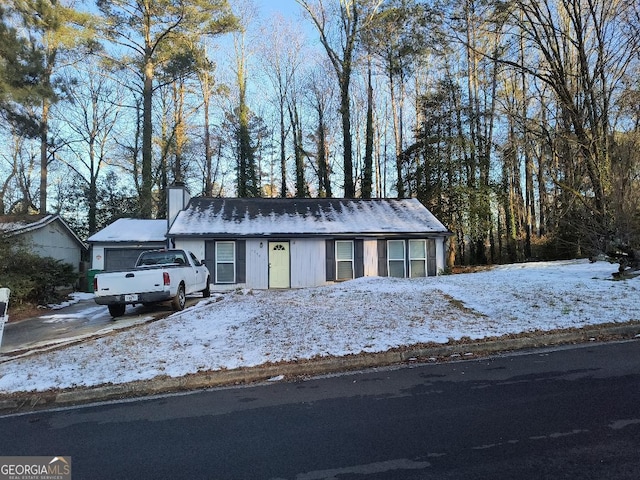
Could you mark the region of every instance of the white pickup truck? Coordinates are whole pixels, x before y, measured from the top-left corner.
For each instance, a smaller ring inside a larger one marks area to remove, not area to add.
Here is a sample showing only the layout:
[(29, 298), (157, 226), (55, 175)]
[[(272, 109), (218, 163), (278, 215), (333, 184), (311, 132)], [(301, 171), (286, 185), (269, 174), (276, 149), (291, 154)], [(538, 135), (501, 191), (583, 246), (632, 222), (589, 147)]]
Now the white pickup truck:
[(146, 305), (170, 300), (175, 311), (184, 309), (186, 301), (186, 295), (196, 292), (202, 292), (204, 297), (210, 296), (210, 274), (206, 266), (197, 259), (193, 253), (183, 250), (154, 250), (143, 252), (139, 257), (133, 270), (109, 272), (97, 274), (94, 279), (95, 302), (100, 305), (107, 305), (112, 318), (124, 315), (126, 304), (142, 304)]

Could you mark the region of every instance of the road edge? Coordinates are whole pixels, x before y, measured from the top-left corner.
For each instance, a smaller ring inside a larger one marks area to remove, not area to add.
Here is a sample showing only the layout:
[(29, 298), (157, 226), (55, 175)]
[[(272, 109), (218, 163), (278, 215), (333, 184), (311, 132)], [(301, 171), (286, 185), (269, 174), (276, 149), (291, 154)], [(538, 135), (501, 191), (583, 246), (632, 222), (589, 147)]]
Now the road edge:
[(443, 344), (413, 345), (376, 353), (364, 353), (339, 357), (320, 357), (296, 361), (283, 362), (235, 369), (200, 372), (179, 377), (159, 377), (149, 380), (136, 381), (124, 384), (108, 385), (41, 392), (22, 392), (0, 395), (0, 414), (6, 415), (57, 407), (71, 406), (129, 398), (141, 398), (154, 395), (263, 382), (275, 379), (292, 379), (411, 363), (445, 361), (475, 358), (509, 352), (564, 345), (640, 338), (640, 321), (544, 332), (535, 332), (476, 340), (464, 339)]

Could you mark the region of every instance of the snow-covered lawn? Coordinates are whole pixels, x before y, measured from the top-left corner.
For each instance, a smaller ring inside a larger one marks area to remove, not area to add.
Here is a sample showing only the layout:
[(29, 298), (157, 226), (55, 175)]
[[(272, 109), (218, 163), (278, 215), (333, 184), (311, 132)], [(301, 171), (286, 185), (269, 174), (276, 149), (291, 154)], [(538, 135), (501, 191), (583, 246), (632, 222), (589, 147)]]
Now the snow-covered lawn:
[(0, 363), (0, 393), (34, 391), (150, 379), (159, 375), (178, 376), (196, 372), (258, 365), (271, 362), (382, 351), (395, 347), (430, 342), (444, 343), (466, 337), (477, 339), (538, 330), (549, 330), (640, 319), (640, 278), (613, 282), (611, 275), (617, 267), (606, 262), (565, 261), (506, 265), (484, 272), (417, 279), (364, 278), (329, 286), (298, 290), (238, 291), (204, 300), (193, 307), (162, 320), (61, 349)]

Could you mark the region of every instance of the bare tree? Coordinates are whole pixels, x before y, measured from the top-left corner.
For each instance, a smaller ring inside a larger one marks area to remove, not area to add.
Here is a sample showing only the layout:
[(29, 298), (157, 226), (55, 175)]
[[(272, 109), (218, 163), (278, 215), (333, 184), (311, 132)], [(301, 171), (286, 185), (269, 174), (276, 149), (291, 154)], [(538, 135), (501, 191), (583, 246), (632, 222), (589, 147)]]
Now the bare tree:
[(22, 136), (14, 133), (5, 144), (8, 148), (4, 149), (0, 157), (0, 162), (6, 175), (0, 187), (0, 214), (23, 214), (36, 212), (35, 199), (37, 195), (37, 183), (35, 175), (37, 174), (37, 154), (30, 147), (31, 142)]
[(311, 107), (315, 114), (316, 126), (313, 137), (315, 145), (315, 164), (314, 168), (318, 181), (318, 196), (331, 198), (333, 194), (331, 175), (333, 169), (330, 152), (331, 136), (329, 127), (330, 123), (330, 108), (335, 99), (335, 93), (332, 88), (334, 84), (323, 74), (325, 67), (321, 65), (317, 68), (312, 68), (312, 72), (307, 79), (307, 101)]
[(353, 144), (351, 130), (351, 110), (350, 85), (354, 64), (356, 48), (362, 28), (366, 27), (382, 1), (366, 0), (341, 0), (337, 2), (333, 1), (328, 8), (322, 0), (313, 2), (305, 0), (295, 0), (303, 7), (319, 33), (321, 43), (325, 49), (335, 72), (340, 91), (340, 113), (342, 121), (343, 144), (344, 196), (349, 199), (355, 197), (355, 187), (353, 175)]
[(615, 209), (610, 205), (612, 189), (612, 101), (633, 60), (637, 57), (640, 46), (638, 36), (631, 34), (628, 19), (633, 17), (638, 4), (633, 0), (595, 0), (587, 2), (576, 0), (516, 0), (512, 5), (510, 22), (518, 27), (524, 38), (529, 52), (537, 56), (538, 61), (535, 67), (532, 63), (508, 62), (549, 87), (555, 94), (564, 143), (566, 149), (562, 159), (575, 159), (563, 175), (554, 175), (554, 180), (565, 192), (573, 197), (587, 214), (581, 216), (580, 223), (589, 217), (588, 230), (583, 230), (581, 235), (592, 250), (605, 250), (612, 239), (611, 213)]
[(279, 131), (280, 189), (280, 196), (284, 198), (288, 196), (287, 179), (287, 160), (286, 147), (288, 128), (292, 125), (286, 123), (288, 98), (292, 101), (296, 101), (289, 94), (299, 72), (302, 61), (301, 53), (304, 42), (304, 37), (302, 32), (294, 30), (287, 25), (283, 17), (278, 16), (273, 18), (268, 27), (262, 30), (261, 37), (265, 39), (260, 48), (262, 61), (265, 68), (265, 72), (271, 83), (276, 95), (276, 107), (278, 111)]
[(98, 182), (103, 168), (112, 163), (114, 159), (112, 155), (115, 139), (114, 129), (121, 114), (122, 106), (113, 100), (123, 97), (116, 84), (100, 73), (100, 67), (94, 62), (86, 64), (80, 76), (81, 80), (69, 93), (72, 107), (66, 109), (65, 116), (66, 124), (71, 136), (65, 140), (69, 155), (60, 155), (59, 158), (82, 180), (88, 206), (88, 235), (94, 234), (97, 229)]

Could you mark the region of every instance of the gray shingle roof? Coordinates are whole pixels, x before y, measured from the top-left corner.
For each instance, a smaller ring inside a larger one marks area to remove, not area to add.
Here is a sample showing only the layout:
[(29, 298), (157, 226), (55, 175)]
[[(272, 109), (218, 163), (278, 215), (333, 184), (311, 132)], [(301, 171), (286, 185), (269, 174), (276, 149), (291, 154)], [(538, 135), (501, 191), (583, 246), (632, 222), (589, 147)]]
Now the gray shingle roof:
[(308, 236), (348, 235), (368, 235), (427, 234), (448, 235), (449, 231), (435, 216), (416, 199), (315, 199), (225, 198), (211, 198), (197, 197), (191, 199), (186, 209), (180, 212), (170, 228), (167, 236), (200, 236), (255, 237), (285, 235)]

